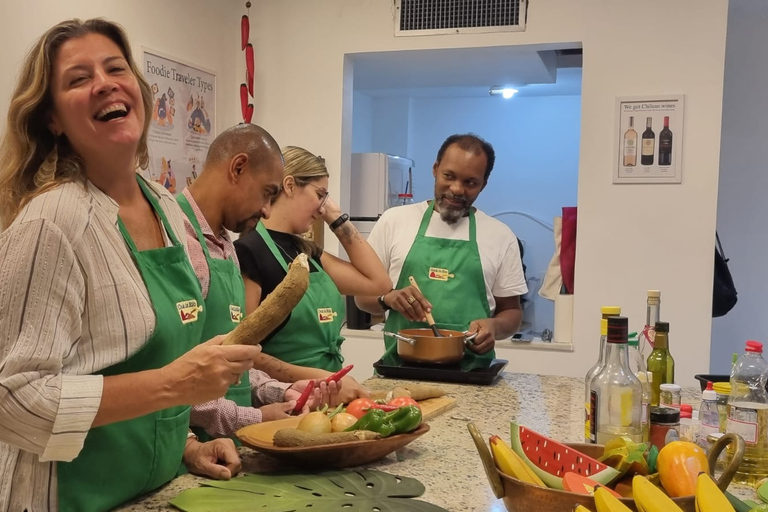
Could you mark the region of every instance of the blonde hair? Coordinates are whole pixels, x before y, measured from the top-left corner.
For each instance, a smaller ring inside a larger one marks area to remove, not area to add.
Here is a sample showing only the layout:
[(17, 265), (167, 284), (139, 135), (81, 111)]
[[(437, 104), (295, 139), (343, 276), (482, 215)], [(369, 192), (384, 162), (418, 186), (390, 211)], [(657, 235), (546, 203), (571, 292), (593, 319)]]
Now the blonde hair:
[(147, 143), (147, 133), (152, 111), (152, 91), (133, 59), (127, 36), (119, 25), (102, 19), (91, 19), (87, 20), (71, 19), (57, 24), (39, 38), (27, 55), (10, 102), (6, 127), (0, 147), (0, 220), (3, 228), (10, 225), (24, 206), (34, 197), (63, 183), (85, 179), (83, 163), (64, 135), (56, 137), (49, 128), (53, 106), (51, 87), (53, 66), (58, 50), (65, 42), (91, 34), (97, 34), (107, 37), (119, 47), (138, 83), (141, 91), (145, 113), (144, 128), (137, 148), (136, 165), (145, 170), (149, 162)]
[[(284, 161), (284, 176), (292, 176), (299, 187), (305, 187), (312, 182), (325, 177), (329, 177), (329, 173), (323, 159), (300, 147), (292, 146), (288, 146), (282, 149)], [(319, 258), (322, 254), (322, 249), (305, 237), (293, 234), (294, 240), (300, 251), (306, 253), (312, 257)]]

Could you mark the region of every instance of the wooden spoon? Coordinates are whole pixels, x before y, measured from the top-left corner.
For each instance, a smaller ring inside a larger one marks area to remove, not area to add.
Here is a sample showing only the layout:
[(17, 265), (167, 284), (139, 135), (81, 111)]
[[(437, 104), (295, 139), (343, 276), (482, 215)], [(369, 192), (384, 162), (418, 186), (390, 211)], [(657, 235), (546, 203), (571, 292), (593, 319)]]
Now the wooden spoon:
[[(430, 326), (432, 330), (435, 337), (444, 337), (437, 328), (433, 317), (431, 313), (425, 311), (425, 315), (427, 322)], [(409, 276), (409, 281), (411, 285), (415, 288), (421, 293), (421, 291), (413, 276)]]

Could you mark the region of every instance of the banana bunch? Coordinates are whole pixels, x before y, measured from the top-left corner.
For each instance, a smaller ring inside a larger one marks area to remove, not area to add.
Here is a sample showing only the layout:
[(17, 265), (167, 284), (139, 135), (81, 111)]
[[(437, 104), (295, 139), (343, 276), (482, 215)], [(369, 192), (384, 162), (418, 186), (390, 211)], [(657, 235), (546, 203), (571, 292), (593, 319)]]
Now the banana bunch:
[[(635, 504), (639, 512), (683, 512), (681, 508), (676, 504), (660, 489), (644, 477), (638, 475), (633, 478), (632, 485)], [(720, 512), (724, 512), (728, 509), (720, 509)], [(719, 509), (713, 508), (713, 511)]]
[(489, 440), (494, 460), (497, 466), (504, 474), (530, 484), (542, 487), (547, 487), (544, 483), (516, 453), (498, 436), (494, 435)]
[(736, 512), (729, 501), (713, 480), (708, 474), (702, 472), (698, 475), (696, 485), (695, 496), (696, 512)]

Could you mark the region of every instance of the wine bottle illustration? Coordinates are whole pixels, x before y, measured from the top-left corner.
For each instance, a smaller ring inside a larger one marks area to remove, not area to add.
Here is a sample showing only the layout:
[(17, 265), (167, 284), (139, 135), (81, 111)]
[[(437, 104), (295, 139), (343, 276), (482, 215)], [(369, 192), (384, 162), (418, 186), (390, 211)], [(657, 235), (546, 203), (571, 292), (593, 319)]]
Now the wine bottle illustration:
[(636, 166), (637, 146), (637, 133), (634, 128), (634, 116), (629, 116), (629, 126), (624, 135), (623, 158), (623, 164), (625, 167)]
[(658, 162), (660, 166), (670, 166), (672, 161), (671, 156), (672, 151), (673, 135), (669, 127), (669, 116), (664, 116), (664, 126), (659, 135), (659, 151)]
[(652, 117), (647, 117), (646, 128), (642, 135), (641, 164), (644, 166), (648, 166), (653, 165), (655, 149), (655, 134), (652, 129)]

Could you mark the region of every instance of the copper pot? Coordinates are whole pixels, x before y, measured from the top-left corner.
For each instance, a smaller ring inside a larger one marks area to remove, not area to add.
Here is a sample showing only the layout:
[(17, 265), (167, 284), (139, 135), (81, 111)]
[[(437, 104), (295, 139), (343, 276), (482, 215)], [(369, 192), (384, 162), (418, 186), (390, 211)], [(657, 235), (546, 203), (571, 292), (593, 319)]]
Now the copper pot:
[(478, 334), (444, 329), (438, 329), (442, 337), (435, 337), (431, 329), (403, 329), (396, 333), (384, 332), (385, 336), (397, 338), (397, 353), (402, 360), (409, 362), (436, 364), (447, 364), (459, 362), (464, 356), (464, 350)]

